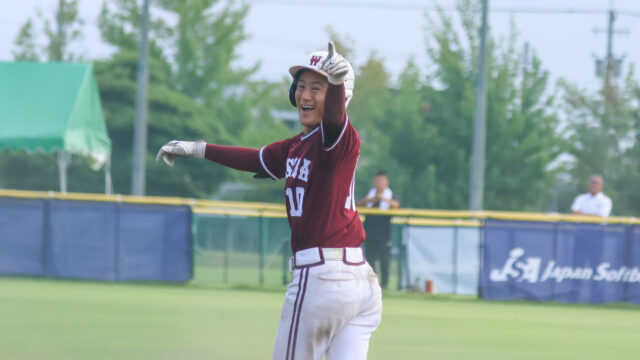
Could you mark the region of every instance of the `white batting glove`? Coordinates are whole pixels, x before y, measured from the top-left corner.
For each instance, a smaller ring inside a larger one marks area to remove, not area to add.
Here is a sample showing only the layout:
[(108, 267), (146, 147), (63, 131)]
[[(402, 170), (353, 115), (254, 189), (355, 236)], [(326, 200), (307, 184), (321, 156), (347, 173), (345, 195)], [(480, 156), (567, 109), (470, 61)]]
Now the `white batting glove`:
[(195, 158), (205, 158), (206, 142), (203, 140), (193, 142), (191, 141), (186, 141), (172, 140), (161, 147), (157, 154), (156, 161), (160, 161), (161, 158), (168, 166), (173, 167), (175, 158), (178, 157)]
[(349, 65), (346, 59), (341, 55), (335, 51), (335, 47), (333, 42), (329, 40), (328, 47), (328, 55), (321, 63), (319, 68), (327, 73), (329, 82), (334, 85), (339, 85), (345, 82), (345, 78), (349, 71)]

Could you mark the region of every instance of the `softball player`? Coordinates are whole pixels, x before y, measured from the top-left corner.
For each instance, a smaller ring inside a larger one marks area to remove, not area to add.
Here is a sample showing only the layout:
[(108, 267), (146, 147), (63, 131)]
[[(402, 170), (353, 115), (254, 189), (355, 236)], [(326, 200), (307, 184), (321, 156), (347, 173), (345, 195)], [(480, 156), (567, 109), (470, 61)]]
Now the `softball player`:
[(288, 70), (293, 78), (289, 94), (291, 104), (297, 108), (304, 131), (296, 136), (256, 149), (208, 144), (204, 142), (172, 141), (163, 146), (158, 153), (156, 160), (162, 159), (171, 167), (176, 157), (196, 157), (205, 158), (235, 169), (254, 172), (260, 177), (285, 178), (284, 194), (291, 232), (291, 247), (294, 255), (289, 262), (293, 280), (287, 288), (272, 358), (282, 360), (305, 359), (366, 359), (370, 336), (380, 323), (382, 307), (381, 292), (377, 277), (365, 259), (361, 247), (365, 234), (355, 206), (354, 189), (355, 169), (359, 154), (360, 137), (346, 115), (346, 108), (353, 94), (354, 74), (350, 64), (335, 51), (333, 43), (329, 42), (328, 51), (315, 51)]

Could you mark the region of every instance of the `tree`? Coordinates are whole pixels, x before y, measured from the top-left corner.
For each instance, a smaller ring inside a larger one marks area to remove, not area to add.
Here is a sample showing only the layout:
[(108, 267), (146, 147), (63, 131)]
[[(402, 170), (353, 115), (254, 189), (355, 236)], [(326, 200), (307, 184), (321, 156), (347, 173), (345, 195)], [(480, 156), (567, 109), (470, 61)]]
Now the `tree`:
[[(226, 172), (223, 168), (209, 166), (197, 161), (177, 161), (173, 170), (155, 161), (155, 153), (162, 144), (173, 138), (186, 139), (196, 139), (205, 137), (223, 142), (228, 140), (224, 129), (219, 123), (209, 123), (204, 109), (186, 96), (171, 89), (169, 85), (170, 80), (164, 76), (161, 69), (163, 65), (152, 60), (150, 64), (149, 108), (147, 159), (147, 194), (152, 195), (167, 195), (191, 197), (205, 197), (226, 178)], [(136, 51), (123, 51), (115, 54), (110, 60), (95, 63), (95, 68), (109, 132), (112, 142), (113, 174), (114, 190), (119, 193), (128, 193), (130, 188), (133, 135), (133, 126), (135, 115), (136, 76), (138, 56)]]
[(28, 19), (22, 27), (21, 27), (14, 43), (16, 47), (12, 52), (15, 60), (20, 61), (39, 61), (38, 47), (36, 43), (36, 36), (32, 19)]
[[(151, 16), (149, 37), (151, 66), (150, 71), (148, 137), (147, 189), (149, 194), (206, 197), (216, 192), (217, 187), (227, 181), (246, 182), (270, 200), (273, 192), (269, 184), (259, 185), (247, 174), (239, 174), (217, 165), (196, 161), (179, 161), (173, 170), (154, 162), (153, 156), (160, 146), (171, 139), (205, 139), (210, 143), (250, 146), (256, 144), (258, 135), (262, 138), (261, 147), (268, 140), (277, 140), (290, 130), (275, 119), (267, 105), (280, 86), (248, 79), (257, 69), (258, 64), (248, 69), (236, 69), (232, 62), (237, 58), (236, 48), (246, 37), (242, 23), (249, 9), (244, 5), (237, 8), (233, 2), (221, 3), (211, 0), (189, 2), (160, 1), (154, 4), (163, 11), (175, 14), (179, 20), (175, 29), (167, 25), (161, 17)], [(96, 67), (109, 130), (114, 143), (114, 154), (122, 165), (114, 166), (114, 183), (119, 182), (128, 190), (132, 139), (137, 51), (137, 33), (140, 20), (140, 10), (136, 0), (119, 0), (114, 3), (104, 3), (98, 22), (104, 39), (119, 51), (108, 61)]]
[(16, 60), (23, 61), (72, 61), (80, 57), (70, 51), (69, 46), (74, 42), (80, 39), (82, 35), (83, 20), (78, 17), (78, 8), (79, 0), (59, 0), (54, 20), (53, 22), (38, 12), (37, 17), (43, 24), (43, 33), (47, 42), (43, 45), (38, 45), (38, 32), (35, 28), (34, 21), (29, 18), (21, 28), (14, 42), (16, 49), (12, 51)]
[[(441, 10), (436, 19), (428, 18), (426, 36), (429, 65), (424, 76), (413, 60), (409, 62), (389, 95), (373, 96), (384, 103), (384, 110), (376, 110), (373, 100), (370, 117), (377, 120), (373, 124), (377, 131), (364, 126), (358, 129), (363, 135), (382, 147), (376, 162), (389, 165), (387, 169), (392, 175), (391, 181), (404, 206), (450, 209), (466, 209), (468, 205), (470, 163), (475, 99), (474, 89), (478, 55), (479, 12), (474, 11), (470, 1), (465, 0), (458, 3), (460, 25), (463, 31), (458, 33), (454, 20)], [(544, 208), (551, 193), (554, 172), (548, 169), (563, 147), (561, 137), (556, 133), (558, 118), (552, 111), (552, 97), (547, 94), (547, 75), (536, 57), (522, 75), (519, 57), (515, 50), (516, 40), (515, 34), (504, 43), (491, 39), (488, 43), (489, 84), (487, 110), (487, 149), (484, 208), (503, 210), (538, 210)], [(376, 161), (368, 158), (365, 166)]]
[(45, 33), (48, 40), (47, 53), (47, 58), (51, 61), (73, 61), (74, 55), (70, 52), (68, 48), (71, 42), (81, 37), (81, 29), (83, 25), (83, 21), (78, 18), (78, 4), (79, 0), (59, 0), (55, 24), (56, 28), (54, 29), (49, 20), (45, 20)]
[(386, 132), (385, 123), (387, 107), (391, 100), (392, 94), (390, 87), (390, 75), (382, 60), (375, 52), (371, 52), (367, 61), (357, 69), (357, 73), (353, 98), (348, 107), (348, 113), (350, 120), (356, 128), (362, 140), (360, 158), (358, 162), (355, 191), (358, 197), (363, 197), (371, 186), (373, 177), (379, 170), (384, 170), (388, 173), (392, 185), (397, 185), (398, 171), (391, 171), (395, 164), (390, 154), (390, 137)]
[[(637, 189), (637, 184), (640, 179), (640, 138), (638, 138), (639, 120), (639, 111), (638, 100), (640, 99), (637, 82), (633, 80), (633, 68), (627, 76), (619, 88), (615, 83), (605, 82), (601, 91), (595, 94), (589, 92), (565, 81), (560, 83), (563, 94), (563, 108), (567, 117), (570, 145), (568, 152), (574, 157), (569, 171), (572, 180), (570, 188), (573, 196), (586, 190), (586, 182), (590, 175), (597, 174), (603, 175), (606, 184), (604, 192), (612, 198), (614, 206), (612, 213), (619, 215), (640, 215), (640, 194)], [(561, 204), (563, 208), (568, 208), (573, 197)]]

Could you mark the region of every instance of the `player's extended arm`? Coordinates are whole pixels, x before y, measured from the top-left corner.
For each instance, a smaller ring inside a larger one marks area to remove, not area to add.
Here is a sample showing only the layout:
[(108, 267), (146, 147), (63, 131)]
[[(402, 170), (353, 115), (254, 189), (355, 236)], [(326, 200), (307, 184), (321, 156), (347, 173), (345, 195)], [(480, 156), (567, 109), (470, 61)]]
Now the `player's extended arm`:
[(156, 157), (156, 161), (162, 160), (172, 168), (176, 157), (195, 158), (205, 158), (231, 168), (244, 171), (260, 173), (262, 170), (259, 158), (259, 150), (252, 148), (228, 146), (208, 144), (204, 141), (185, 141), (173, 140), (161, 147)]
[(389, 203), (390, 209), (395, 209), (400, 207), (400, 204), (398, 200), (391, 198), (385, 200)]
[(325, 134), (325, 145), (333, 144), (340, 134), (346, 120), (345, 99), (345, 93), (344, 82), (349, 70), (349, 65), (346, 59), (341, 55), (335, 51), (335, 46), (331, 40), (328, 45), (328, 54), (321, 64), (320, 69), (326, 72), (329, 84), (325, 98), (325, 103), (324, 116), (322, 121)]
[(358, 206), (365, 206), (367, 203), (375, 201), (375, 198), (372, 198), (366, 197), (362, 199), (355, 205)]

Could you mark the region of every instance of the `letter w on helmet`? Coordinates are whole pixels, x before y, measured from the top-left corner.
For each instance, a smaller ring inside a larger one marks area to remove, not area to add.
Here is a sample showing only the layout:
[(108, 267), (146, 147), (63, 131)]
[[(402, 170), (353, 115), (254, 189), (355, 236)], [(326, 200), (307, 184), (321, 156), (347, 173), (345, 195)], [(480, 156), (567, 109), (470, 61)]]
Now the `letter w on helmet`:
[(317, 66), (317, 65), (323, 57), (321, 56), (311, 56), (309, 64), (311, 66)]
[[(312, 70), (326, 77), (327, 77), (327, 73), (318, 68), (320, 61), (328, 55), (328, 51), (316, 51), (307, 55), (300, 61), (288, 69), (293, 79), (289, 92), (289, 98), (291, 103), (294, 107), (296, 106), (295, 97), (295, 93), (299, 77), (303, 70)], [(351, 64), (349, 64), (349, 70), (345, 78), (344, 87), (345, 85), (345, 108), (347, 107), (353, 95), (355, 80), (355, 75)]]

